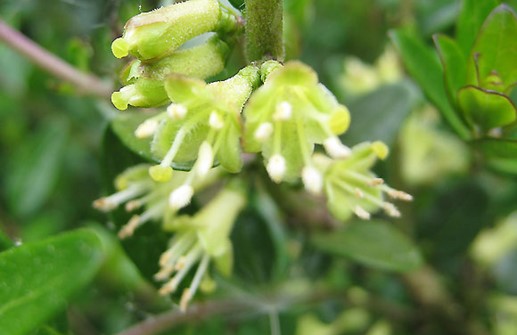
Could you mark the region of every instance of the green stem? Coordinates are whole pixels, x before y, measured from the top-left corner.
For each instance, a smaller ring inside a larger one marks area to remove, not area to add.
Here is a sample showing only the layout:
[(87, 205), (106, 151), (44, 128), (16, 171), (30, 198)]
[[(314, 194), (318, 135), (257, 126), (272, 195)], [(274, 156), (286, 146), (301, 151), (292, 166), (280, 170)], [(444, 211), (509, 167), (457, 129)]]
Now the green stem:
[(246, 22), (245, 30), (246, 38), (246, 54), (249, 61), (261, 61), (269, 59), (274, 59), (282, 61), (284, 56), (283, 35), (283, 0), (245, 0), (246, 14), (245, 12)]

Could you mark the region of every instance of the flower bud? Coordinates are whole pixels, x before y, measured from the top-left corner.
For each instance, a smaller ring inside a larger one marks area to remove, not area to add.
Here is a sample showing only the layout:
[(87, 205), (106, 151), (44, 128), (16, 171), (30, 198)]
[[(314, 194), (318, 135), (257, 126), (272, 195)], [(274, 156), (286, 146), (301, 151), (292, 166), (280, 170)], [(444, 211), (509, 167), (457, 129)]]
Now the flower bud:
[(153, 11), (140, 14), (132, 18), (126, 23), (123, 36), (115, 40), (112, 45), (112, 50), (115, 57), (121, 58), (131, 54), (141, 60), (147, 60), (155, 58), (159, 58), (171, 53), (184, 43), (194, 37), (216, 29), (221, 15), (218, 0), (191, 0), (189, 1), (175, 4), (157, 9)]

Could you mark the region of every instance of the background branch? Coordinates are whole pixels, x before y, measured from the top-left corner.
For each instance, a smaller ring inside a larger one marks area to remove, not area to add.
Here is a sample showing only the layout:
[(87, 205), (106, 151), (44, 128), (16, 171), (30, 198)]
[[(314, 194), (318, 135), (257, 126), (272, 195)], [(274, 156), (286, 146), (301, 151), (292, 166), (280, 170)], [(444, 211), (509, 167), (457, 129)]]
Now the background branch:
[(96, 77), (80, 71), (58, 57), (44, 49), (34, 42), (16, 30), (7, 25), (3, 20), (0, 20), (0, 40), (24, 56), (37, 65), (51, 74), (73, 85), (80, 94), (91, 95), (103, 98), (109, 98), (112, 92), (112, 87)]

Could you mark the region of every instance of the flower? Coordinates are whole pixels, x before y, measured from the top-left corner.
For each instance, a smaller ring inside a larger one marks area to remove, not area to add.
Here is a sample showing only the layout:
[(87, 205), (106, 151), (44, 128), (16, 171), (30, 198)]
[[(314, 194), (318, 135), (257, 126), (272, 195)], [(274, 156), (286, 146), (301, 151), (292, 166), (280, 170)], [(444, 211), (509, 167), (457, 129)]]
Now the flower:
[(118, 59), (130, 54), (141, 60), (148, 60), (165, 56), (173, 52), (184, 43), (194, 37), (217, 29), (221, 16), (221, 12), (218, 0), (193, 0), (159, 8), (150, 12), (142, 13), (132, 18), (126, 23), (123, 36), (112, 43), (112, 52)]
[(174, 73), (196, 78), (204, 79), (216, 75), (224, 69), (225, 61), (229, 53), (229, 47), (216, 34), (202, 44), (192, 47), (175, 51), (171, 54), (159, 60), (153, 62), (136, 60), (130, 63), (124, 70), (121, 77), (122, 81), (126, 85), (117, 92), (112, 93), (112, 102), (117, 109), (124, 110), (130, 105), (137, 107), (153, 107), (162, 105), (170, 101), (164, 87), (164, 83), (167, 77)]
[(327, 205), (332, 214), (337, 218), (344, 221), (349, 219), (354, 214), (362, 219), (368, 220), (372, 212), (382, 209), (390, 216), (399, 217), (400, 213), (394, 205), (383, 198), (385, 194), (394, 199), (406, 201), (412, 201), (412, 196), (404, 192), (392, 188), (385, 184), (383, 179), (376, 177), (370, 170), (378, 159), (383, 159), (388, 155), (388, 150), (385, 144), (381, 142), (365, 142), (352, 147), (349, 157), (342, 159), (332, 159), (317, 153), (314, 158), (315, 165), (322, 171), (324, 182), (323, 189), (327, 199)]
[(276, 183), (285, 180), (292, 181), (300, 176), (304, 167), (312, 165), (311, 157), (315, 144), (321, 144), (334, 141), (331, 153), (343, 157), (344, 146), (336, 146), (335, 140), (339, 141), (336, 136), (344, 132), (348, 127), (350, 119), (348, 109), (339, 103), (329, 90), (319, 83), (316, 73), (305, 64), (298, 62), (289, 62), (282, 66), (278, 62), (271, 61), (265, 63), (261, 68), (262, 77), (266, 79), (264, 84), (254, 92), (244, 110), (245, 122), (244, 149), (249, 152), (261, 152), (267, 164), (267, 171)]
[(160, 162), (161, 169), (169, 169), (172, 163), (186, 164), (196, 162), (192, 168), (199, 175), (204, 176), (215, 160), (228, 172), (239, 172), (242, 166), (240, 154), (240, 140), (241, 134), (240, 115), (243, 106), (251, 93), (256, 81), (258, 81), (258, 67), (248, 66), (231, 78), (224, 81), (207, 84), (200, 80), (177, 75), (169, 77), (164, 84), (169, 98), (172, 103), (167, 110), (156, 117), (158, 124), (151, 143), (151, 151)]
[(206, 276), (209, 263), (213, 262), (219, 272), (224, 275), (229, 275), (232, 269), (233, 259), (233, 254), (231, 242), (229, 236), (238, 214), (244, 208), (246, 201), (245, 196), (241, 190), (230, 186), (220, 192), (194, 216), (180, 216), (169, 222), (165, 227), (177, 232), (171, 240), (171, 246), (162, 255), (160, 259), (160, 270), (155, 276), (155, 280), (166, 281), (159, 292), (165, 295), (175, 292), (187, 273), (198, 263), (194, 276), (188, 287), (184, 289), (180, 302), (180, 309), (185, 310), (189, 302)]

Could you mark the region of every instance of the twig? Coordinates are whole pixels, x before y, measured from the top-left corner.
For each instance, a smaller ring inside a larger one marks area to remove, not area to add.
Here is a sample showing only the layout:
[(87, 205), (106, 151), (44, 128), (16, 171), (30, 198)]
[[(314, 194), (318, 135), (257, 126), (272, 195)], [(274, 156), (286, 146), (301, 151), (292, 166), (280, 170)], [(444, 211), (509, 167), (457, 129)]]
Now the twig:
[(41, 47), (37, 44), (19, 32), (11, 28), (2, 20), (0, 20), (0, 41), (2, 41), (40, 67), (55, 76), (74, 85), (77, 89), (79, 93), (96, 96), (102, 98), (108, 98), (112, 92), (112, 88), (97, 77), (91, 75), (80, 71)]
[(294, 305), (299, 306), (307, 304), (316, 304), (328, 300), (339, 300), (348, 305), (361, 306), (371, 310), (377, 311), (399, 322), (407, 321), (411, 315), (406, 309), (402, 308), (398, 305), (376, 299), (367, 299), (364, 301), (354, 301), (347, 297), (347, 290), (328, 290), (321, 291), (317, 290), (308, 294), (294, 295), (285, 293), (279, 296), (272, 296), (257, 300), (253, 299), (248, 296), (237, 299), (217, 300), (191, 305), (185, 313), (178, 310), (172, 310), (150, 318), (143, 321), (117, 334), (118, 335), (154, 335), (184, 323), (191, 321), (202, 321), (210, 318), (214, 316), (234, 317), (238, 314), (240, 315), (254, 313), (269, 315), (273, 334), (278, 334), (280, 330), (278, 317), (278, 313)]

